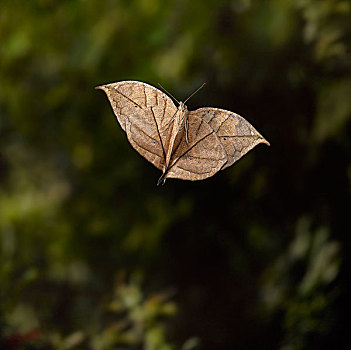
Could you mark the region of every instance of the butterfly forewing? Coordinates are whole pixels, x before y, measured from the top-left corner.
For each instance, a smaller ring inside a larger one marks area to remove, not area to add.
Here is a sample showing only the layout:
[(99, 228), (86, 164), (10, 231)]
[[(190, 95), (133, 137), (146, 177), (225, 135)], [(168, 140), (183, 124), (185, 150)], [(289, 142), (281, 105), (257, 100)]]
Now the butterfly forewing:
[(264, 138), (251, 124), (238, 114), (226, 110), (209, 107), (205, 107), (189, 112), (189, 117), (190, 119), (196, 116), (202, 118), (214, 131), (225, 149), (227, 156), (227, 160), (222, 169), (224, 169), (232, 165), (244, 155), (258, 144), (261, 143), (269, 144)]
[(98, 87), (105, 92), (113, 109), (114, 113), (122, 128), (127, 134), (128, 139), (132, 146), (144, 157), (157, 167), (158, 169), (163, 170), (165, 157), (165, 145), (167, 138), (167, 133), (162, 132), (170, 122), (177, 110), (171, 99), (161, 91), (145, 83), (134, 81), (123, 81), (121, 82), (104, 85)]
[(157, 107), (146, 111), (144, 117), (141, 119), (139, 114), (131, 114), (126, 119), (126, 130), (127, 137), (134, 149), (159, 169), (163, 171), (165, 167), (167, 135), (158, 132), (156, 125), (157, 121), (155, 116), (159, 111)]

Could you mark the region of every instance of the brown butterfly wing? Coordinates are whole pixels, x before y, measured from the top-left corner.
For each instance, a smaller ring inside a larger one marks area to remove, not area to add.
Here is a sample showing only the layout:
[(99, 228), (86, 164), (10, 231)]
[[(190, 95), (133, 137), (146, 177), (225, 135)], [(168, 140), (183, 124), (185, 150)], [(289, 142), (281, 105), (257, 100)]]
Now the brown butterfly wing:
[(222, 170), (232, 165), (243, 156), (261, 142), (270, 145), (266, 139), (248, 122), (244, 118), (237, 114), (226, 110), (209, 107), (205, 107), (189, 112), (189, 117), (190, 121), (194, 117), (202, 118), (214, 131), (224, 148), (227, 155), (227, 162), (223, 165)]
[(166, 171), (164, 178), (177, 178), (185, 180), (201, 180), (212, 176), (221, 169), (227, 160), (227, 155), (221, 143), (212, 128), (200, 118), (195, 115), (188, 118), (189, 123), (188, 130), (188, 143), (186, 140), (184, 129), (178, 134), (174, 144), (174, 148), (169, 167)]
[(167, 140), (167, 133), (160, 131), (165, 129), (176, 112), (178, 110), (171, 99), (161, 91), (148, 84), (136, 81), (122, 81), (97, 87), (105, 92), (107, 96), (118, 121), (122, 128), (126, 133), (129, 141), (134, 148), (144, 157), (159, 169), (163, 171), (165, 160), (165, 144)]

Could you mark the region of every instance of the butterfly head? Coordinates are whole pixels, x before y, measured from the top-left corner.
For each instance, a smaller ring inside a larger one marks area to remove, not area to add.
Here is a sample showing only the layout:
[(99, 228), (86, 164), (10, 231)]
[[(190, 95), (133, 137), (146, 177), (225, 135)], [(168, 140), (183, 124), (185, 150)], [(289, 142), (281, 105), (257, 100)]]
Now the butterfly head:
[(180, 114), (182, 114), (186, 112), (187, 112), (187, 107), (183, 102), (179, 102), (178, 110)]
[(184, 123), (186, 117), (188, 113), (187, 106), (182, 102), (180, 102), (178, 108), (178, 119), (177, 117), (178, 123), (178, 128), (181, 129)]

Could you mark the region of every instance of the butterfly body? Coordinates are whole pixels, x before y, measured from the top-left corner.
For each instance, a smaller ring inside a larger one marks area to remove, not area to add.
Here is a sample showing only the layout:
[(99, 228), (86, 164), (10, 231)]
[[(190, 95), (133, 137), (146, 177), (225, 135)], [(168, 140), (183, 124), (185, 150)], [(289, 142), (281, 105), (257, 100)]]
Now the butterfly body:
[(110, 102), (115, 115), (133, 148), (160, 170), (162, 174), (158, 184), (163, 183), (168, 178), (177, 178), (187, 180), (200, 180), (210, 177), (220, 170), (231, 165), (259, 143), (269, 144), (245, 119), (232, 112), (215, 108), (207, 107), (193, 111), (189, 111), (184, 103), (180, 102), (177, 108), (169, 97), (161, 91), (152, 86), (142, 82), (134, 81), (122, 81), (97, 87), (105, 92)]
[[(187, 133), (186, 127), (188, 115), (188, 111), (186, 105), (180, 102), (179, 106), (175, 115), (171, 120), (169, 124), (169, 130), (166, 129), (168, 139), (166, 143), (167, 147), (167, 150), (165, 164), (163, 171), (163, 173), (166, 173), (170, 165), (171, 160), (173, 152), (175, 146), (177, 146), (180, 141), (184, 131)], [(175, 143), (177, 138), (177, 143)]]

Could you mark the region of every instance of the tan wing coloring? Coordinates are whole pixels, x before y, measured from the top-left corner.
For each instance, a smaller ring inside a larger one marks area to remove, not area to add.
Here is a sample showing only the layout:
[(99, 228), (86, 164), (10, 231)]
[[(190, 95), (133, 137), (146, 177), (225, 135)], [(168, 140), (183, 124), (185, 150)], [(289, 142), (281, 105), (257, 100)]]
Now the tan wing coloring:
[(119, 123), (127, 135), (129, 141), (134, 148), (144, 157), (159, 169), (164, 171), (165, 157), (165, 146), (167, 139), (167, 134), (160, 131), (165, 129), (178, 109), (169, 97), (161, 91), (148, 84), (136, 81), (122, 81), (97, 87), (105, 92), (107, 96)]
[(241, 116), (233, 112), (221, 109), (209, 107), (205, 107), (189, 112), (189, 120), (195, 116), (203, 119), (215, 132), (223, 146), (227, 154), (227, 161), (222, 170), (232, 165), (244, 155), (260, 143), (269, 144), (267, 140), (248, 122)]

